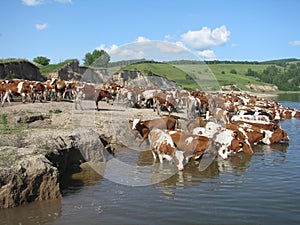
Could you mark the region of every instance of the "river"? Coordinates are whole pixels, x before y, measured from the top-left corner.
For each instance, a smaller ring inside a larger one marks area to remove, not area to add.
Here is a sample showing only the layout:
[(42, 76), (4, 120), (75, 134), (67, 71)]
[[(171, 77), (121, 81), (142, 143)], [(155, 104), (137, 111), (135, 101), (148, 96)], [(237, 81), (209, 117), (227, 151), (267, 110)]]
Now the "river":
[[(299, 136), (300, 130), (300, 119), (292, 119), (280, 122), (281, 127), (286, 130), (290, 139), (289, 143), (282, 143), (269, 146), (260, 144), (254, 147), (255, 155), (249, 156), (241, 153), (228, 160), (217, 159), (212, 162), (207, 169), (203, 171), (194, 163), (187, 164), (183, 172), (178, 172), (169, 178), (160, 182), (141, 186), (123, 185), (104, 178), (92, 170), (88, 168), (73, 176), (63, 193), (64, 197), (60, 200), (36, 202), (11, 209), (0, 209), (0, 224), (55, 224), (59, 225), (72, 224), (205, 224), (300, 224), (300, 140)], [(134, 161), (140, 165), (149, 165), (152, 161), (152, 156), (150, 152), (136, 153), (131, 155), (125, 150), (119, 153), (119, 157), (129, 161)], [(277, 100), (284, 105), (300, 109), (300, 94), (280, 94)]]

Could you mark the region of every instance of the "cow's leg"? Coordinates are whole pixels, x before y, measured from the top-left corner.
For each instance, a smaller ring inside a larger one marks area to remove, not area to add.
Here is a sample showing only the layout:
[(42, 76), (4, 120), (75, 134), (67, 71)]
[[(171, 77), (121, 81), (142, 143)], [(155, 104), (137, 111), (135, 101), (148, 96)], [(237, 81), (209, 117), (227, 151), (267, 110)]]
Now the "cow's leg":
[(160, 163), (163, 163), (163, 158), (162, 154), (158, 154), (159, 159)]
[(6, 91), (2, 100), (2, 107), (3, 107), (6, 100), (8, 101), (11, 106), (10, 96), (8, 95), (10, 94), (9, 91)]
[(153, 150), (152, 149), (152, 154), (155, 162), (155, 159), (156, 161), (157, 156), (156, 152)]
[(26, 95), (27, 97), (26, 93), (22, 93), (21, 96), (23, 105), (24, 103), (25, 105), (26, 99)]
[(98, 100), (96, 100), (96, 108), (99, 112), (98, 104)]

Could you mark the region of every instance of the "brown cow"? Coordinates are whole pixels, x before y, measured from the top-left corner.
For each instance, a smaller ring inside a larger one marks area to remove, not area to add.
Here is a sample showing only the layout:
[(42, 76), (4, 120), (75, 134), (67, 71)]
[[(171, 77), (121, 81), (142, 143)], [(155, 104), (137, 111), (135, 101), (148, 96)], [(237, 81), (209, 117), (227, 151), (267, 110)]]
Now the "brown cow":
[(41, 82), (34, 82), (30, 85), (32, 86), (33, 98), (33, 102), (36, 102), (34, 101), (39, 100), (41, 103), (44, 98), (45, 100), (45, 96), (46, 86)]
[(174, 105), (171, 102), (164, 98), (157, 96), (156, 95), (153, 99), (155, 107), (154, 105), (155, 108), (156, 106), (157, 113), (160, 117), (160, 112), (161, 108), (162, 110), (166, 109), (168, 112), (169, 117), (170, 115), (174, 110), (175, 109)]
[(102, 100), (106, 99), (107, 103), (109, 103), (109, 99), (112, 99), (113, 101), (113, 96), (111, 95), (109, 91), (101, 89), (98, 94), (96, 99), (95, 100), (96, 105), (96, 109), (99, 110), (98, 106), (98, 102)]

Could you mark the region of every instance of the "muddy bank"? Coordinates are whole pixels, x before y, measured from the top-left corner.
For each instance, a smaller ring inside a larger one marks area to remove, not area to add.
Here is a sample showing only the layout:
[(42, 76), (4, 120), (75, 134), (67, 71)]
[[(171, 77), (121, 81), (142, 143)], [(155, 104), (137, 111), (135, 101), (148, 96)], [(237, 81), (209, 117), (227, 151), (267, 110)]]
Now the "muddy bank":
[(62, 178), (65, 173), (71, 173), (80, 170), (80, 164), (87, 162), (100, 161), (105, 161), (107, 154), (113, 154), (112, 150), (120, 143), (117, 139), (115, 134), (111, 112), (117, 112), (116, 117), (123, 117), (124, 111), (119, 109), (104, 102), (100, 104), (102, 111), (97, 112), (94, 108), (94, 101), (82, 103), (84, 110), (75, 110), (73, 103), (69, 102), (59, 102), (15, 104), (1, 108), (1, 117), (0, 130), (1, 134), (0, 143), (0, 208), (5, 208), (14, 207), (26, 203), (39, 200), (56, 199), (61, 198), (63, 182)]

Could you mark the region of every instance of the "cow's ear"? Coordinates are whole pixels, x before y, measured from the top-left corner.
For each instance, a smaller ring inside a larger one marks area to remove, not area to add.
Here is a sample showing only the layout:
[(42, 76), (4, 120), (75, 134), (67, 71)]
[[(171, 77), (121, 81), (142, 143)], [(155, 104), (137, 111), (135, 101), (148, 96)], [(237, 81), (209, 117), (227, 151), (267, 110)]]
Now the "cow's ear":
[(130, 123), (132, 123), (134, 121), (130, 119), (129, 122)]

